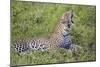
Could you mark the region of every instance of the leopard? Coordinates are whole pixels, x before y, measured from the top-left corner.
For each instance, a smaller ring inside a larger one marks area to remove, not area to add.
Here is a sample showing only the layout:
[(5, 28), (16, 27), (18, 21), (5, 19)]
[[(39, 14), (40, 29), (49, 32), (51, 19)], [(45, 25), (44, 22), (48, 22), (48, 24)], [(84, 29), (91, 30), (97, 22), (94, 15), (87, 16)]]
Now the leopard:
[(68, 11), (64, 13), (60, 19), (55, 29), (54, 30), (54, 31), (49, 38), (35, 38), (23, 40), (20, 40), (14, 43), (14, 49), (19, 53), (23, 53), (29, 50), (35, 51), (40, 50), (41, 51), (45, 51), (53, 47), (62, 48), (64, 48), (69, 49), (71, 46), (72, 42), (71, 37), (69, 33), (71, 27), (73, 23), (74, 23), (72, 19), (73, 17), (73, 11)]

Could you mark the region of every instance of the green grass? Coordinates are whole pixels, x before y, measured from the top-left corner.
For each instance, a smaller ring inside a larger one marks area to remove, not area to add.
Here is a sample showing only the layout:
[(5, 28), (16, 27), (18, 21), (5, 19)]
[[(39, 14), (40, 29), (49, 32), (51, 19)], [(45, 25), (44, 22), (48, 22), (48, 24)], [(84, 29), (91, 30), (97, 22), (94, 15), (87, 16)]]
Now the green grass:
[(73, 19), (75, 23), (70, 33), (71, 34), (73, 43), (80, 45), (83, 49), (79, 49), (71, 54), (70, 53), (68, 50), (64, 49), (51, 49), (53, 50), (43, 52), (39, 51), (35, 51), (30, 53), (26, 55), (19, 55), (15, 52), (12, 52), (11, 55), (11, 65), (18, 65), (35, 64), (42, 64), (59, 63), (68, 62), (85, 61), (89, 61), (96, 60), (96, 25), (96, 7), (94, 6), (73, 5), (59, 4), (43, 3), (25, 2), (20, 2), (13, 0), (12, 0), (11, 11), (11, 18), (12, 22), (11, 29), (12, 27), (11, 34), (11, 41), (12, 43), (20, 39), (24, 39), (36, 37), (49, 37), (50, 35), (53, 31), (56, 25), (59, 21), (60, 17), (62, 16), (64, 12), (71, 10), (75, 11), (74, 12), (74, 17)]

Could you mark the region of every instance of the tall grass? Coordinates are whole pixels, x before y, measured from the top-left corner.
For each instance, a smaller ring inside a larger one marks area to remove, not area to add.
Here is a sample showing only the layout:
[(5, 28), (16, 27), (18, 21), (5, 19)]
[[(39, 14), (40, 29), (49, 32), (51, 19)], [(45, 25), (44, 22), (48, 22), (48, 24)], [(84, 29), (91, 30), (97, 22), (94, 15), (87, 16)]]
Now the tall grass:
[(70, 54), (70, 51), (66, 49), (58, 48), (60, 49), (51, 49), (53, 50), (43, 52), (39, 51), (35, 51), (25, 55), (20, 55), (17, 53), (13, 51), (11, 51), (11, 65), (18, 65), (35, 64), (42, 64), (59, 63), (70, 62), (85, 61), (89, 61), (96, 60), (95, 52), (96, 52), (96, 17), (96, 8), (95, 6), (77, 5), (57, 4), (47, 3), (43, 3), (27, 2), (23, 2), (12, 0), (11, 9), (11, 21), (12, 19), (11, 26), (11, 44), (16, 41), (20, 39), (24, 39), (36, 37), (49, 37), (53, 31), (55, 27), (59, 21), (61, 16), (62, 16), (64, 12), (71, 10), (75, 11), (74, 12), (74, 16), (73, 21), (74, 19), (74, 25), (71, 30), (70, 33), (71, 34), (73, 43), (74, 43), (81, 46), (83, 49), (73, 52), (73, 54)]

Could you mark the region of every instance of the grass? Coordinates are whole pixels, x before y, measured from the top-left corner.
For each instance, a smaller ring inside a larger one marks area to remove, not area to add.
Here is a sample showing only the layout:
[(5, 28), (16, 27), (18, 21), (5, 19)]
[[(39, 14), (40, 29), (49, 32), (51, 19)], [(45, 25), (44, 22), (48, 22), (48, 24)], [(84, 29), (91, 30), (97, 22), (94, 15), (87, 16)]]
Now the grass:
[(43, 52), (39, 51), (30, 52), (29, 54), (23, 55), (25, 54), (20, 55), (19, 56), (17, 52), (11, 51), (11, 65), (19, 65), (42, 64), (60, 63), (69, 62), (87, 61), (95, 61), (96, 59), (96, 7), (94, 6), (84, 5), (74, 5), (60, 4), (44, 3), (26, 2), (24, 2), (12, 0), (11, 9), (11, 18), (12, 22), (11, 29), (12, 27), (11, 34), (11, 44), (16, 41), (20, 39), (24, 39), (36, 37), (46, 37), (50, 36), (50, 35), (53, 31), (56, 25), (59, 21), (60, 17), (62, 16), (64, 12), (71, 10), (75, 11), (74, 12), (74, 17), (73, 19), (75, 23), (70, 32), (70, 35), (71, 33), (73, 43), (80, 45), (83, 49), (78, 49), (71, 54), (70, 54), (69, 50), (64, 49), (60, 48), (54, 49), (47, 51)]

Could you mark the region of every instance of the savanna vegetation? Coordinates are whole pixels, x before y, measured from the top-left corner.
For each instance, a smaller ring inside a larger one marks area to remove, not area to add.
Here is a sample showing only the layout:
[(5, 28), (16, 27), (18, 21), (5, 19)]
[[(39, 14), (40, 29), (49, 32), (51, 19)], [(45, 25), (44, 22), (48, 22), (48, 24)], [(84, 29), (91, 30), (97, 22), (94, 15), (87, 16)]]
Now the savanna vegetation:
[(23, 2), (19, 1), (11, 0), (12, 1), (11, 8), (11, 45), (13, 45), (13, 41), (14, 42), (20, 39), (24, 39), (36, 37), (49, 37), (50, 35), (53, 31), (55, 27), (59, 21), (60, 17), (62, 16), (64, 12), (71, 10), (73, 10), (74, 14), (74, 19), (73, 17), (74, 22), (74, 26), (72, 28), (70, 32), (70, 34), (72, 37), (72, 42), (82, 47), (82, 49), (78, 50), (77, 50), (72, 54), (71, 55), (68, 49), (59, 48), (50, 50), (51, 51), (40, 52), (42, 51), (35, 51), (28, 54), (24, 54), (20, 55), (13, 51), (11, 51), (11, 65), (20, 65), (43, 64), (60, 63), (61, 63), (85, 61), (95, 61), (96, 59), (96, 7), (94, 6), (84, 5), (80, 5), (62, 4), (44, 3), (27, 2)]

